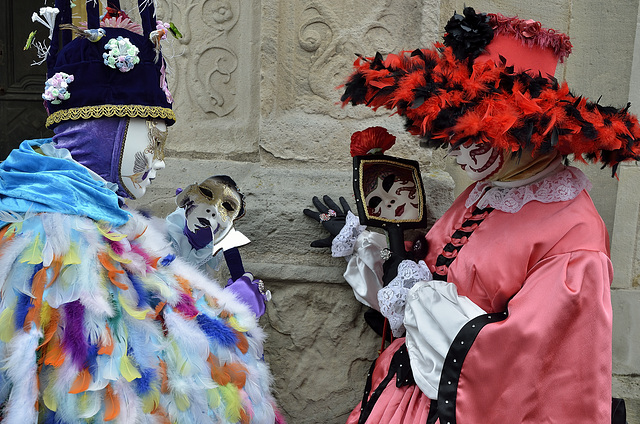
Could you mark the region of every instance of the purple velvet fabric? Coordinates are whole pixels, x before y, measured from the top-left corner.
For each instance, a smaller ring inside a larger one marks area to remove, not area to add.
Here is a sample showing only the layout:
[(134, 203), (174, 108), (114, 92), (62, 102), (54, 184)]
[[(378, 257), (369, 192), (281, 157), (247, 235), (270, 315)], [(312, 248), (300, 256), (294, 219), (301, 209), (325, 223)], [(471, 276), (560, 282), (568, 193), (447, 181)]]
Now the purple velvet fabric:
[(117, 194), (122, 197), (130, 197), (122, 187), (119, 176), (120, 156), (127, 123), (127, 118), (100, 118), (96, 119), (63, 122), (55, 128), (53, 139), (58, 147), (68, 149), (74, 160), (95, 172), (107, 181), (118, 185)]
[(229, 291), (235, 294), (237, 298), (250, 307), (258, 319), (263, 315), (266, 309), (266, 295), (260, 292), (257, 282), (259, 280), (251, 280), (251, 274), (246, 274), (236, 280), (229, 279), (224, 291)]

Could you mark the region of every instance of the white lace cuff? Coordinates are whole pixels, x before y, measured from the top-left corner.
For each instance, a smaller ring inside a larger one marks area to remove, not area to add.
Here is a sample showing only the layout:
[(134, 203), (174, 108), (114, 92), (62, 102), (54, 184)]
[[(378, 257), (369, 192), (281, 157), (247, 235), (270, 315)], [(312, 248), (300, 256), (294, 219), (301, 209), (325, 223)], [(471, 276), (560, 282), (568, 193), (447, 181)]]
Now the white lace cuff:
[(332, 257), (345, 257), (353, 254), (354, 247), (358, 236), (366, 229), (366, 226), (360, 224), (359, 218), (350, 211), (348, 211), (345, 220), (345, 224), (341, 231), (332, 241)]
[(417, 263), (410, 260), (404, 260), (399, 264), (397, 276), (385, 287), (379, 290), (377, 295), (381, 313), (388, 319), (392, 333), (394, 337), (401, 337), (405, 331), (404, 320), (406, 298), (409, 291), (418, 281), (428, 281), (432, 280), (432, 275), (424, 261)]

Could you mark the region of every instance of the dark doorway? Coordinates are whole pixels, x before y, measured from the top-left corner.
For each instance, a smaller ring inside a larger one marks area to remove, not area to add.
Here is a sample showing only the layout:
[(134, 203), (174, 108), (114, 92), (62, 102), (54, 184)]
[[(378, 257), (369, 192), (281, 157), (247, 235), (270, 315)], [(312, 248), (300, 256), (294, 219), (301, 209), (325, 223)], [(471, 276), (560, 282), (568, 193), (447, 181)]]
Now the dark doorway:
[(23, 48), (31, 31), (37, 30), (37, 40), (48, 42), (48, 29), (38, 22), (32, 22), (31, 15), (44, 5), (43, 0), (3, 0), (0, 4), (0, 160), (4, 160), (10, 151), (18, 146), (22, 140), (52, 137), (53, 133), (46, 129), (44, 125), (47, 115), (43, 105), (42, 95), (46, 78), (46, 65), (31, 65), (39, 60), (35, 47), (24, 52)]

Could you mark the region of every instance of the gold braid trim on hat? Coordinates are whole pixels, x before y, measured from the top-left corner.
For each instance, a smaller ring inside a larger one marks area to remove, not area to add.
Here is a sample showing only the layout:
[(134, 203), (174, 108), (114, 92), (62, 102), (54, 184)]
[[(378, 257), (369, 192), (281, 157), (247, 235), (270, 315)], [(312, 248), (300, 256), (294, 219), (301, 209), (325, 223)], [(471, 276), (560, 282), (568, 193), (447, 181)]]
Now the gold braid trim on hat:
[(100, 105), (98, 106), (87, 106), (57, 111), (50, 115), (47, 119), (45, 124), (47, 128), (64, 121), (106, 117), (155, 118), (176, 121), (175, 113), (171, 109), (158, 106), (128, 105)]

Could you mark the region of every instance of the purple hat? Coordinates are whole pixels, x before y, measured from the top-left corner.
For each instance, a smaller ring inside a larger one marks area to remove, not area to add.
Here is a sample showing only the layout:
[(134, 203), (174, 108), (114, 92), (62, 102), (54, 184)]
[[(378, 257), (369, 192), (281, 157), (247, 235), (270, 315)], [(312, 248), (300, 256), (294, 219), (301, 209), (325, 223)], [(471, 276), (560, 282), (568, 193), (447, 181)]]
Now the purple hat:
[(171, 108), (173, 100), (166, 83), (165, 62), (160, 52), (160, 40), (166, 33), (166, 29), (157, 25), (154, 6), (152, 1), (139, 0), (139, 8), (143, 25), (134, 24), (119, 8), (119, 1), (111, 1), (104, 18), (99, 17), (98, 2), (86, 1), (87, 18), (87, 28), (79, 28), (71, 25), (71, 9), (69, 0), (55, 0), (56, 7), (59, 11), (52, 34), (51, 46), (47, 56), (48, 76), (43, 97), (49, 115), (45, 125), (52, 129), (61, 122), (106, 117), (131, 117), (164, 119), (169, 126), (175, 122), (175, 115)]

